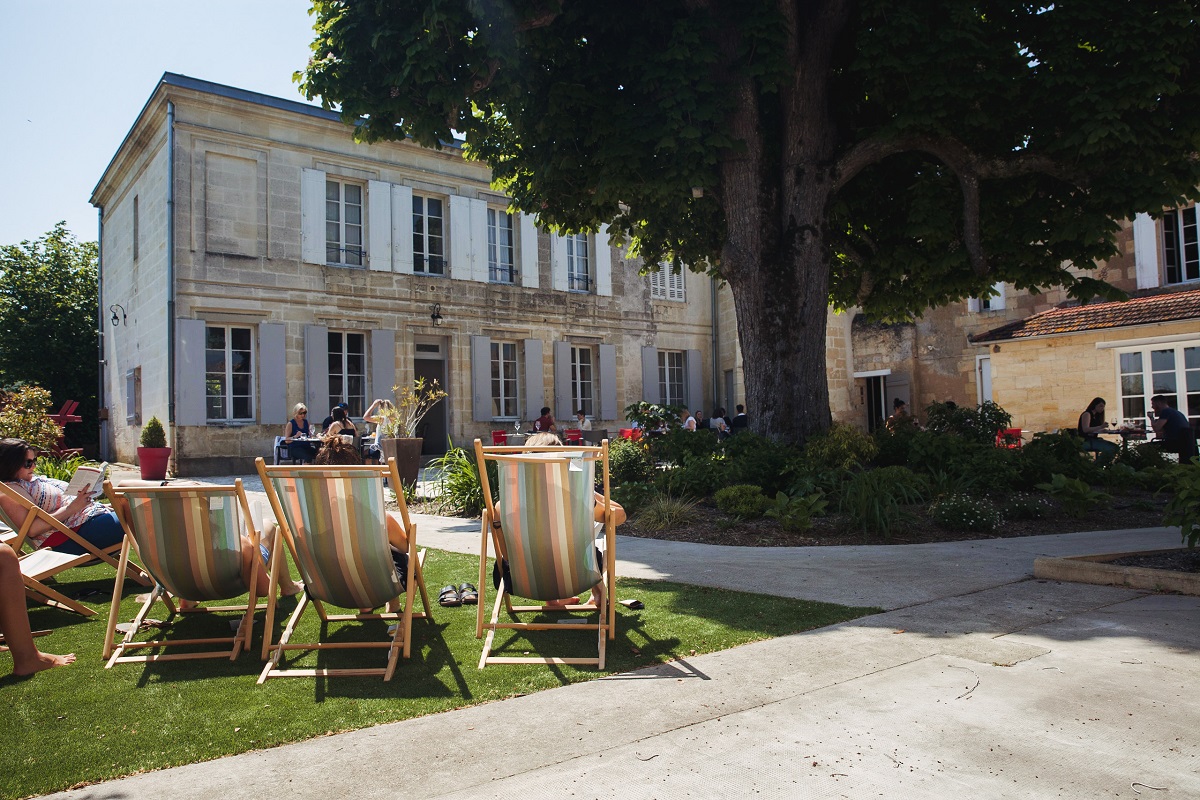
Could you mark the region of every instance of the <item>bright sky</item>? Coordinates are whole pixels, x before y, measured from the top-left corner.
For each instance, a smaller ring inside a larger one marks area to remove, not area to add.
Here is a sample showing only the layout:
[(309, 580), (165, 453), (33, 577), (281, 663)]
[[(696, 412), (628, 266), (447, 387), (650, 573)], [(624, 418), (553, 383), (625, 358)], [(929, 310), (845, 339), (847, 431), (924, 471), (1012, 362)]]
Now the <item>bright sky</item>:
[(162, 75), (168, 71), (284, 98), (304, 100), (290, 77), (306, 63), (313, 34), (307, 0), (0, 0), (0, 16), (8, 75), (0, 85), (0, 223), (0, 246), (40, 237), (62, 219), (80, 240), (95, 240), (97, 233), (97, 211), (88, 202), (93, 188)]

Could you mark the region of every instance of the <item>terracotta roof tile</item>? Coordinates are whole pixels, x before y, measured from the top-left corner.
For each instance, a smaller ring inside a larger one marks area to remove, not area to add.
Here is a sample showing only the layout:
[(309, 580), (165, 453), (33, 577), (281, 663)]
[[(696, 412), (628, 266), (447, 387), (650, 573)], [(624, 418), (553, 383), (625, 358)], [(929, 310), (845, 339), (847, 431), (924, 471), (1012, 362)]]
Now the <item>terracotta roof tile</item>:
[(1040, 336), (1194, 319), (1200, 319), (1200, 288), (1186, 291), (1132, 298), (1122, 302), (1103, 302), (1054, 308), (973, 336), (970, 341), (977, 343), (1029, 338)]

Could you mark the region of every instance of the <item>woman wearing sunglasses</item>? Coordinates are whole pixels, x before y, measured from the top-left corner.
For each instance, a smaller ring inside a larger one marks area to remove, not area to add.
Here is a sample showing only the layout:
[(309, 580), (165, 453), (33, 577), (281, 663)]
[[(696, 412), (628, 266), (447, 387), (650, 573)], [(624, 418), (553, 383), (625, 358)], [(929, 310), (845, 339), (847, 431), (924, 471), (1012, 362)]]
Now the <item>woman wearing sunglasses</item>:
[(307, 407), (302, 403), (297, 403), (293, 409), (293, 416), (285, 425), (283, 432), (284, 442), (289, 446), (289, 453), (294, 453), (293, 457), (299, 456), (306, 463), (311, 463), (316, 455), (319, 444), (316, 440), (315, 427), (309, 424)]
[[(23, 492), (37, 505), (97, 548), (103, 549), (120, 542), (124, 534), (120, 522), (108, 506), (92, 500), (90, 491), (71, 496), (64, 493), (68, 484), (62, 481), (35, 474), (36, 452), (23, 440), (12, 438), (0, 439), (0, 479)], [(49, 547), (63, 553), (80, 554), (85, 552), (83, 547), (43, 521), (35, 522), (29, 536), (30, 541), (36, 548)], [(0, 496), (0, 507), (10, 519), (16, 521), (25, 519), (25, 509), (6, 496)]]

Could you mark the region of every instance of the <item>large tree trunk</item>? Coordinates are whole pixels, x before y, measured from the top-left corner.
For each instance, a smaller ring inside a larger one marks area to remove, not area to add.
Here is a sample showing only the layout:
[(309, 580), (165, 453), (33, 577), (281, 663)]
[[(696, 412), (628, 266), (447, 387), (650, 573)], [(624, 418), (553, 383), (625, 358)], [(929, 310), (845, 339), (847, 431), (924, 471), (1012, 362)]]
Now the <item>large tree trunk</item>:
[(751, 428), (781, 441), (798, 445), (831, 425), (826, 356), (826, 334), (830, 266), (825, 221), (832, 188), (831, 166), (835, 155), (837, 133), (827, 92), (828, 81), (811, 77), (830, 73), (836, 42), (848, 18), (849, 0), (808, 3), (780, 0), (779, 7), (787, 24), (789, 62), (796, 80), (780, 89), (777, 107), (764, 112), (757, 99), (762, 96), (749, 78), (733, 78), (735, 105), (730, 120), (732, 132), (746, 147), (725, 154), (720, 163), (722, 200), (727, 222), (727, 237), (720, 272), (729, 281), (734, 300)]

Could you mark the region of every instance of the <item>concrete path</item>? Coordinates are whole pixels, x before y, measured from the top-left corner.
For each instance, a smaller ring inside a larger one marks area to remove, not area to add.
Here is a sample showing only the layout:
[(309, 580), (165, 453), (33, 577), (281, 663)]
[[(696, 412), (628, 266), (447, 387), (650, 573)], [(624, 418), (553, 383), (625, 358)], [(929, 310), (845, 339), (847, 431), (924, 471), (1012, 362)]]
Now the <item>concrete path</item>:
[[(1179, 534), (1167, 528), (910, 546), (803, 548), (724, 548), (619, 538), (619, 573), (885, 608), (888, 612), (832, 627), (510, 700), (134, 777), (55, 796), (72, 798), (349, 797), (667, 798), (729, 796), (852, 798), (1200, 797), (1200, 751), (1194, 731), (1200, 715), (1200, 599), (1031, 579), (1034, 557), (1176, 546)], [(421, 544), (471, 553), (478, 547), (478, 522), (417, 516)]]

